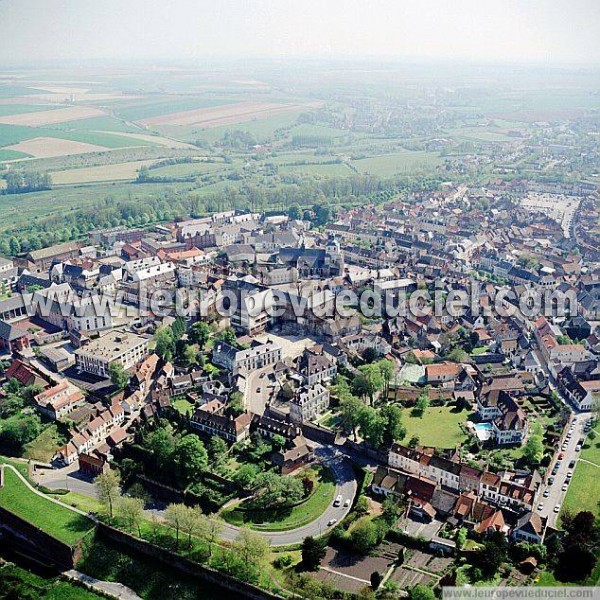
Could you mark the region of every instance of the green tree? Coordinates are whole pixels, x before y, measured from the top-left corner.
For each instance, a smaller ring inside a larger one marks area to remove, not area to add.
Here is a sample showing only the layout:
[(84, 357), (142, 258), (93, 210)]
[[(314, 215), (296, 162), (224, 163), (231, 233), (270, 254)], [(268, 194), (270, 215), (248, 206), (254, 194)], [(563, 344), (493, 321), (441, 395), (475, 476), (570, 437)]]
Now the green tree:
[(166, 361), (171, 361), (175, 353), (175, 341), (171, 327), (164, 326), (157, 329), (154, 336), (155, 348), (155, 353)]
[(358, 553), (363, 555), (367, 553), (377, 545), (379, 537), (379, 531), (376, 524), (369, 520), (365, 520), (355, 525), (350, 534), (350, 541), (353, 549)]
[(433, 591), (429, 586), (422, 584), (418, 584), (409, 589), (409, 596), (410, 600), (435, 600), (435, 595)]
[(232, 546), (232, 550), (235, 556), (240, 559), (244, 566), (244, 575), (245, 581), (250, 581), (254, 568), (259, 574), (264, 564), (269, 552), (269, 543), (260, 535), (251, 531), (246, 527), (242, 527), (239, 532)]
[(208, 324), (202, 321), (193, 324), (191, 328), (189, 334), (188, 334), (191, 341), (199, 345), (200, 348), (203, 349), (210, 338), (211, 332), (210, 328)]
[(259, 466), (255, 464), (251, 463), (245, 463), (238, 468), (233, 475), (233, 479), (238, 485), (244, 489), (248, 489), (252, 484), (255, 478), (258, 474), (260, 470)]
[(402, 441), (406, 435), (406, 429), (402, 422), (402, 411), (397, 405), (384, 405), (380, 411), (380, 416), (385, 423), (383, 435), (383, 444), (386, 446), (390, 446), (395, 442)]
[(178, 503), (167, 505), (164, 514), (165, 521), (167, 525), (175, 530), (176, 538), (176, 550), (179, 550), (180, 533), (186, 518), (187, 508), (184, 504)]
[(182, 511), (182, 517), (180, 525), (182, 533), (187, 534), (188, 538), (188, 548), (192, 548), (192, 537), (196, 535), (201, 531), (203, 523), (202, 514), (199, 508), (195, 507), (185, 506), (185, 510)]
[(351, 395), (348, 397), (343, 399), (340, 404), (341, 408), (341, 416), (346, 427), (350, 428), (353, 434), (355, 442), (357, 438), (357, 429), (361, 422), (361, 413), (365, 406), (363, 402), (357, 397)]
[(542, 460), (544, 448), (541, 427), (537, 422), (532, 429), (532, 431), (523, 449), (523, 458), (527, 464), (532, 466), (539, 465), (540, 461)]
[(232, 346), (237, 347), (237, 337), (233, 328), (230, 327), (225, 329), (217, 335), (217, 339), (226, 343)]
[(110, 519), (112, 520), (114, 515), (114, 508), (120, 497), (120, 478), (118, 473), (114, 470), (110, 470), (105, 473), (101, 474), (96, 478), (95, 483), (98, 497), (100, 502), (107, 510)]
[(220, 464), (223, 460), (227, 454), (228, 450), (227, 444), (221, 437), (217, 436), (212, 436), (210, 440), (208, 449), (211, 460), (216, 464)]
[(156, 468), (161, 471), (166, 469), (169, 467), (172, 460), (175, 449), (175, 439), (171, 432), (164, 427), (160, 427), (148, 436), (146, 444), (153, 456), (156, 464)]
[(143, 500), (132, 497), (121, 497), (116, 504), (115, 509), (117, 515), (124, 523), (126, 528), (131, 531), (137, 529), (139, 537), (141, 534), (140, 526), (143, 515)]
[(112, 383), (118, 390), (122, 390), (126, 387), (130, 380), (130, 376), (128, 372), (124, 367), (122, 363), (117, 361), (113, 361), (109, 366), (109, 371), (110, 379)]
[(313, 571), (319, 567), (321, 561), (324, 557), (326, 553), (326, 545), (320, 540), (315, 539), (311, 536), (306, 536), (303, 541), (301, 550), (302, 564), (305, 569)]
[(208, 545), (209, 557), (213, 556), (212, 555), (213, 547), (218, 540), (219, 536), (223, 529), (223, 523), (215, 518), (204, 517), (204, 521), (201, 528), (204, 537)]
[(196, 434), (187, 434), (175, 443), (174, 462), (180, 481), (186, 486), (198, 478), (201, 473), (205, 471), (208, 463), (208, 457), (207, 452), (203, 444)]

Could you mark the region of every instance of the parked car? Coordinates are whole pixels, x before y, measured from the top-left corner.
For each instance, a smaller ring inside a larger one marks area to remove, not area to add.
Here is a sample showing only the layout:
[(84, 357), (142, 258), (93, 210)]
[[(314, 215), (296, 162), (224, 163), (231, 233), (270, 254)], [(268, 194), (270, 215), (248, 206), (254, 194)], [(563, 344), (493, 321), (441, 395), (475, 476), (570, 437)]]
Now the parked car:
[(573, 474), (573, 471), (571, 470), (570, 469), (567, 473), (567, 479), (568, 479), (572, 478)]
[(543, 509), (544, 505), (544, 503), (542, 502), (540, 502), (537, 507), (538, 511), (541, 511)]
[(337, 523), (337, 519), (333, 518), (334, 519), (329, 520), (327, 524), (330, 527), (336, 524)]
[(344, 503), (344, 507), (346, 508), (350, 507), (351, 502), (350, 499), (346, 499)]
[(568, 490), (568, 484), (566, 483), (564, 483), (562, 487), (562, 491), (565, 492)]
[(558, 504), (554, 507), (554, 512), (557, 513), (560, 511), (561, 506), (562, 505)]
[(562, 452), (558, 455), (558, 459), (560, 460), (564, 459), (564, 453)]
[(571, 460), (568, 466), (570, 468), (568, 469), (573, 469), (575, 467), (576, 463), (576, 461), (575, 460)]
[(576, 453), (577, 452), (580, 452), (582, 447), (579, 443), (575, 448)]
[(546, 498), (549, 496), (550, 492), (550, 491), (547, 487), (543, 493), (543, 497)]
[(550, 477), (548, 480), (548, 484), (550, 485), (554, 485), (553, 484), (555, 480), (554, 477)]
[(342, 495), (338, 495), (334, 501), (333, 506), (337, 507), (341, 506), (343, 498), (342, 499)]

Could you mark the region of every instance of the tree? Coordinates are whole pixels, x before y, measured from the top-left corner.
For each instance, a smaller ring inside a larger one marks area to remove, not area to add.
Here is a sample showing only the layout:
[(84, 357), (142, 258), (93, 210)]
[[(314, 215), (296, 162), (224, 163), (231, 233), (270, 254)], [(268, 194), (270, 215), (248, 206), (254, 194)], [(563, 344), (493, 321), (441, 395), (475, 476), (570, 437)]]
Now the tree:
[(217, 339), (226, 343), (232, 346), (237, 347), (237, 337), (233, 328), (229, 327), (220, 332), (217, 336)]
[(372, 572), (370, 578), (371, 588), (375, 591), (378, 589), (381, 583), (383, 578), (381, 574), (377, 571), (373, 571), (375, 572)]
[(221, 437), (213, 435), (209, 443), (209, 448), (208, 448), (211, 459), (215, 464), (219, 464), (223, 459), (228, 452), (228, 448), (226, 443)]
[(411, 448), (415, 448), (419, 445), (420, 439), (417, 435), (413, 435), (410, 440), (409, 439), (408, 446)]
[(399, 501), (391, 495), (387, 495), (383, 503), (383, 508), (382, 515), (384, 519), (388, 524), (393, 525), (396, 520), (397, 520), (401, 513), (401, 506)]
[(158, 328), (154, 335), (155, 349), (156, 354), (166, 361), (172, 361), (176, 349), (175, 344), (175, 340), (172, 329), (169, 327), (164, 326), (159, 328)]
[(184, 504), (178, 503), (167, 505), (164, 513), (164, 517), (167, 525), (174, 529), (176, 534), (176, 550), (179, 550), (179, 541), (180, 533), (186, 518), (187, 507)]
[(507, 544), (505, 536), (500, 533), (494, 533), (489, 539), (484, 542), (484, 547), (478, 554), (478, 564), (486, 578), (490, 578), (494, 576), (503, 562), (507, 560)]
[(192, 367), (198, 364), (199, 351), (198, 348), (193, 345), (185, 345), (182, 353), (181, 360), (183, 364), (187, 367)]
[(363, 402), (355, 396), (350, 395), (346, 398), (342, 399), (340, 403), (341, 411), (341, 416), (346, 426), (351, 429), (355, 442), (357, 438), (357, 429), (361, 422), (361, 412), (365, 407)]
[(196, 323), (192, 326), (188, 335), (189, 339), (193, 342), (199, 345), (202, 350), (210, 338), (211, 332), (210, 328), (207, 323), (201, 321)]
[(114, 511), (114, 507), (120, 496), (120, 478), (117, 472), (113, 470), (110, 470), (105, 473), (101, 474), (96, 478), (95, 483), (98, 497), (101, 503), (108, 511), (109, 518), (112, 520)]
[(467, 353), (463, 349), (459, 348), (454, 348), (446, 357), (449, 361), (457, 363), (463, 363), (467, 361), (469, 357)]
[(199, 508), (186, 506), (185, 509), (182, 513), (182, 517), (180, 525), (181, 527), (181, 531), (188, 536), (188, 548), (192, 548), (192, 536), (196, 535), (201, 529), (203, 523), (202, 518), (202, 514)]
[(373, 447), (377, 447), (381, 445), (383, 441), (387, 423), (373, 407), (365, 406), (360, 413), (360, 432), (362, 437)]
[(380, 416), (385, 423), (383, 435), (383, 444), (386, 446), (391, 446), (394, 442), (403, 440), (406, 435), (406, 429), (402, 422), (402, 411), (398, 406), (389, 404), (382, 407), (380, 411)]
[(162, 470), (168, 467), (169, 463), (172, 461), (175, 448), (175, 440), (171, 432), (164, 427), (159, 427), (156, 431), (152, 432), (148, 437), (146, 444), (154, 458), (157, 470)]
[(260, 470), (259, 466), (255, 464), (249, 463), (245, 463), (238, 468), (233, 475), (234, 482), (238, 484), (241, 488), (246, 489), (250, 487)]
[(208, 545), (209, 557), (213, 556), (212, 555), (212, 549), (220, 534), (223, 529), (223, 525), (218, 519), (214, 518), (205, 517), (202, 526), (202, 531)]
[(250, 582), (252, 567), (256, 567), (259, 573), (269, 552), (269, 542), (259, 535), (253, 532), (246, 527), (241, 527), (232, 547), (234, 554), (243, 562), (245, 573), (245, 580)]
[(317, 569), (326, 553), (326, 545), (320, 540), (315, 539), (311, 536), (307, 536), (303, 541), (301, 550), (302, 560), (302, 564), (305, 569), (313, 571)]
[(463, 548), (467, 540), (467, 530), (465, 527), (461, 527), (458, 531), (456, 537), (456, 543), (458, 548), (461, 549)]
[(541, 428), (538, 423), (534, 425), (532, 433), (531, 433), (523, 449), (523, 458), (527, 464), (534, 466), (539, 464), (543, 456), (544, 445), (543, 444)]
[(128, 530), (132, 530), (137, 528), (139, 537), (141, 537), (140, 525), (143, 513), (143, 500), (132, 497), (121, 497), (116, 504), (116, 510), (117, 514), (123, 521)]
[(367, 363), (372, 363), (377, 360), (379, 356), (379, 352), (373, 347), (369, 346), (363, 351), (362, 356), (366, 364)]
[(358, 553), (364, 555), (377, 545), (379, 537), (379, 531), (375, 523), (370, 520), (364, 520), (366, 521), (359, 522), (352, 530), (350, 534), (350, 541), (354, 550)]
[(413, 411), (417, 416), (423, 417), (424, 414), (429, 405), (430, 400), (429, 399), (429, 391), (426, 387), (419, 395)]
[(301, 207), (297, 204), (292, 204), (288, 209), (288, 216), (290, 220), (298, 220), (302, 218), (302, 212)]
[(383, 386), (383, 379), (380, 368), (377, 364), (369, 364), (360, 367), (352, 382), (352, 388), (355, 395), (362, 396), (368, 396), (371, 403), (373, 403), (375, 394), (381, 390)]
[(175, 443), (174, 458), (174, 463), (179, 477), (184, 485), (188, 485), (203, 472), (205, 471), (208, 463), (208, 454), (203, 444), (196, 434), (188, 434)]
[(422, 584), (418, 584), (409, 589), (409, 596), (410, 600), (435, 600), (435, 595), (433, 591), (429, 586)]
[(119, 390), (123, 390), (129, 382), (130, 376), (126, 369), (124, 368), (123, 364), (117, 361), (113, 361), (109, 367), (109, 373), (112, 384)]
[(292, 504), (301, 500), (304, 495), (304, 488), (300, 479), (296, 477), (281, 476), (273, 472), (266, 472), (257, 475), (254, 482), (255, 496), (253, 503), (259, 506), (266, 506), (273, 507)]
[(286, 443), (286, 438), (279, 434), (274, 434), (271, 438), (271, 443), (275, 451), (279, 451), (285, 447)]

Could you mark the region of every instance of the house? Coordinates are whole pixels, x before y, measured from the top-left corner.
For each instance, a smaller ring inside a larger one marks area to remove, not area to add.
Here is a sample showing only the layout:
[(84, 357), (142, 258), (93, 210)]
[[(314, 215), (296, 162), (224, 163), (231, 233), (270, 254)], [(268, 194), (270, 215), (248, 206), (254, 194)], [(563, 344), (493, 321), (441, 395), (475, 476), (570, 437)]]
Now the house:
[(67, 416), (78, 407), (84, 404), (85, 398), (81, 390), (65, 379), (56, 385), (34, 396), (34, 400), (38, 410), (53, 420), (60, 420)]
[(5, 372), (5, 376), (7, 380), (14, 378), (24, 386), (30, 386), (36, 384), (46, 388), (47, 383), (37, 371), (32, 367), (19, 359), (13, 360), (13, 361)]
[(337, 372), (337, 366), (324, 354), (322, 346), (317, 346), (305, 351), (298, 361), (298, 371), (308, 386), (311, 386), (317, 383), (326, 383), (332, 380), (335, 376)]
[(108, 462), (103, 458), (90, 454), (83, 453), (78, 456), (79, 467), (79, 471), (88, 475), (95, 476), (108, 472), (110, 469)]
[(536, 513), (531, 511), (527, 511), (520, 517), (511, 532), (510, 537), (514, 542), (525, 542), (539, 544), (543, 542), (546, 524), (547, 520)]
[(283, 449), (279, 452), (275, 453), (272, 458), (272, 462), (280, 469), (282, 475), (286, 475), (305, 465), (314, 459), (314, 449), (303, 436), (297, 436), (292, 443), (292, 447), (288, 449)]
[(314, 420), (329, 407), (330, 393), (321, 383), (317, 383), (311, 386), (304, 386), (298, 389), (290, 402), (290, 419), (295, 423), (300, 424), (306, 421)]
[(238, 442), (246, 438), (249, 434), (252, 417), (251, 413), (246, 412), (234, 418), (225, 414), (225, 404), (215, 398), (209, 402), (195, 410), (190, 419), (190, 426), (194, 429), (203, 433), (208, 436), (216, 435), (224, 439), (230, 443)]
[(462, 369), (462, 365), (451, 362), (444, 362), (437, 364), (425, 365), (426, 379), (428, 384), (437, 385), (451, 384), (458, 376)]
[(557, 381), (559, 389), (563, 392), (580, 411), (589, 411), (594, 409), (600, 401), (600, 380), (581, 381), (577, 379), (570, 368), (565, 367), (557, 374)]
[(6, 349), (9, 353), (20, 352), (30, 347), (29, 338), (29, 332), (17, 322), (9, 323), (0, 319), (0, 349)]
[(403, 496), (405, 484), (408, 477), (408, 475), (397, 470), (387, 467), (380, 466), (378, 466), (371, 483), (371, 488), (374, 494), (385, 496), (392, 495), (399, 498)]

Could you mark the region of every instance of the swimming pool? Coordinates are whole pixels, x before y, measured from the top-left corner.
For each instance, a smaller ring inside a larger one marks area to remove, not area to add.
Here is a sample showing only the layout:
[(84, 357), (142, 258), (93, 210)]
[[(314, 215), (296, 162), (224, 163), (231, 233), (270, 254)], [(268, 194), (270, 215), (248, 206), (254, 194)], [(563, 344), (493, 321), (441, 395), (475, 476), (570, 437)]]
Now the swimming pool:
[(492, 435), (493, 428), (491, 423), (478, 423), (473, 425), (478, 439), (482, 441), (486, 441), (490, 439)]

